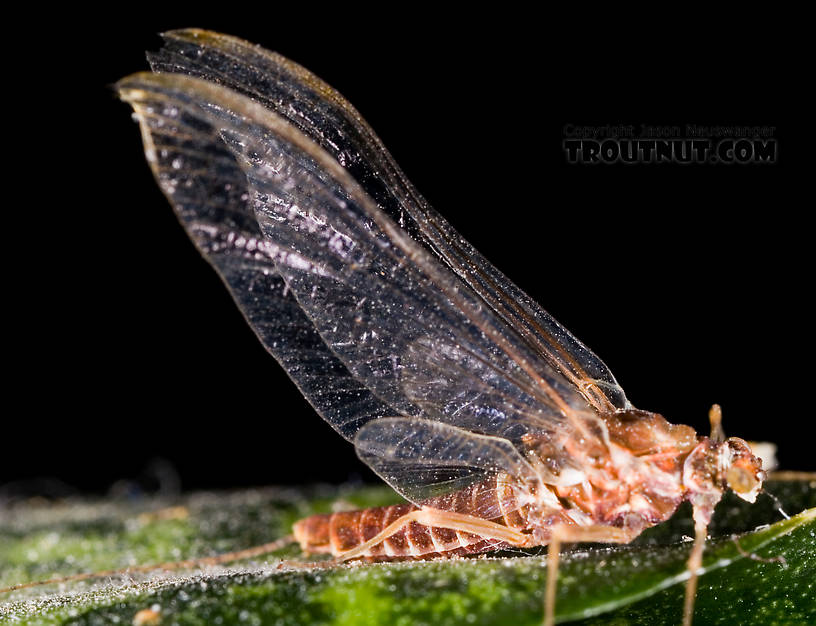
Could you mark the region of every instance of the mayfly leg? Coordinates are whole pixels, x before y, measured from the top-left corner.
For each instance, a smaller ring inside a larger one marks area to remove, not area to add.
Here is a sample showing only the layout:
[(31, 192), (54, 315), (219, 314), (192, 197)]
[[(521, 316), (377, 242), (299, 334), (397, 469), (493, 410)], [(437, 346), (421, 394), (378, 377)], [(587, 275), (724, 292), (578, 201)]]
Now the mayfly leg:
[(686, 584), (682, 626), (691, 626), (694, 610), (694, 606), (698, 580), (699, 576), (699, 571), (702, 565), (702, 557), (707, 536), (707, 525), (695, 524), (695, 536), (692, 548), (687, 564), (687, 569), (689, 572), (689, 577)]
[(581, 527), (564, 525), (553, 526), (548, 544), (547, 575), (545, 597), (545, 610), (543, 626), (554, 626), (557, 581), (561, 547), (562, 543), (596, 542), (603, 543), (629, 543), (639, 533), (621, 528), (600, 525)]

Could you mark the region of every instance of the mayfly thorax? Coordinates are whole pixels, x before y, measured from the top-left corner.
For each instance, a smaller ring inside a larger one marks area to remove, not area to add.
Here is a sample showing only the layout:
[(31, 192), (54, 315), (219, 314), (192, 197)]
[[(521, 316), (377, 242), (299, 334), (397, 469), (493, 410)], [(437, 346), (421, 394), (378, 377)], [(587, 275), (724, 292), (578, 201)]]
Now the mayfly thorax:
[(116, 85), (122, 98), (132, 105), (140, 125), (148, 162), (190, 237), (222, 278), (261, 341), (291, 377), (317, 412), (355, 447), (361, 459), (409, 502), (401, 505), (306, 518), (295, 525), (294, 534), (304, 551), (329, 553), (338, 558), (390, 559), (474, 553), (509, 547), (550, 545), (546, 619), (552, 620), (559, 543), (589, 541), (625, 543), (671, 516), (684, 500), (693, 504), (696, 537), (690, 560), (685, 619), (690, 622), (697, 574), (710, 515), (726, 488), (753, 502), (765, 479), (760, 462), (742, 439), (721, 437), (718, 406), (711, 409), (712, 437), (700, 437), (690, 428), (633, 407), (604, 363), (477, 252), (412, 187), (368, 125), (344, 98), (305, 69), (280, 56), (237, 39), (204, 31), (166, 32), (164, 48), (148, 56), (154, 73), (135, 74)]

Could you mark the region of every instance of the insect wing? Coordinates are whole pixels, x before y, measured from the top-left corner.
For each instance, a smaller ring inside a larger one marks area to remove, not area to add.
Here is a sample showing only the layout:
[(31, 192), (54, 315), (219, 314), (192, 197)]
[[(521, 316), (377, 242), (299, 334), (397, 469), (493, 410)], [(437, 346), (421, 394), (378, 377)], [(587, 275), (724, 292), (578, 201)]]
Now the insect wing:
[[(383, 213), (338, 163), (284, 120), (255, 103), (225, 88), (182, 76), (140, 74), (119, 84), (121, 96), (132, 104), (142, 125), (147, 155), (161, 185), (173, 204), (180, 185), (199, 186), (185, 194), (203, 206), (214, 191), (207, 176), (196, 178), (179, 172), (223, 170), (230, 177), (236, 172), (229, 159), (245, 174), (247, 195), (230, 196), (230, 202), (252, 206), (262, 237), (239, 247), (237, 268), (247, 246), (254, 259), (270, 262), (296, 300), (325, 345), (342, 363), (340, 382), (360, 383), (379, 400), (361, 423), (392, 409), (402, 415), (425, 416), (455, 424), (465, 415), (482, 419), (485, 433), (504, 435), (522, 425), (535, 432), (574, 428), (576, 415), (584, 415), (589, 407), (575, 387), (534, 352), (464, 284), (432, 258)], [(245, 209), (228, 206), (224, 229), (201, 228), (195, 219), (183, 220), (192, 234), (216, 238), (200, 248), (214, 250), (239, 232), (257, 235)], [(323, 416), (342, 432), (361, 414), (323, 411)], [(465, 411), (463, 403), (473, 406), (473, 399), (456, 398), (458, 391), (481, 387), (483, 411)], [(416, 501), (421, 484), (404, 482), (392, 472), (390, 484)], [(473, 458), (471, 464), (482, 472), (497, 472), (497, 462), (489, 458)], [(458, 364), (451, 370), (429, 364), (422, 355), (445, 354), (444, 364)], [(251, 291), (253, 287), (225, 277), (234, 290)], [(300, 383), (299, 374), (284, 362), (284, 366)], [(265, 273), (251, 263), (250, 274)], [(246, 293), (237, 298), (246, 311)], [(329, 358), (324, 348), (318, 348), (319, 358)], [(405, 461), (406, 469), (415, 466), (416, 458)], [(296, 318), (300, 329), (304, 318)]]
[(396, 222), (419, 244), (463, 280), (494, 313), (515, 329), (519, 338), (576, 387), (597, 411), (629, 407), (624, 393), (610, 371), (600, 359), (488, 261), (447, 223), (412, 186), (381, 142), (353, 106), (337, 92), (307, 70), (280, 55), (236, 38), (206, 31), (190, 29), (164, 33), (165, 46), (157, 53), (147, 55), (154, 71), (180, 72), (222, 84), (257, 101), (286, 119), (340, 163), (389, 217)]
[[(152, 91), (141, 91), (133, 102), (142, 125), (147, 157), (180, 220), (201, 253), (216, 269), (252, 328), (266, 348), (284, 368), (316, 411), (350, 441), (365, 420), (395, 412), (371, 393), (328, 348), (287, 287), (264, 243), (258, 222), (249, 203), (250, 192), (245, 175), (232, 154), (212, 129), (201, 125), (200, 113), (189, 115), (189, 104), (173, 104), (157, 85), (151, 85)], [(121, 86), (132, 97), (139, 81), (129, 87)]]
[[(503, 438), (481, 435), (450, 425), (420, 418), (395, 418), (388, 417), (368, 422), (359, 432), (355, 442), (359, 456), (387, 482), (398, 487), (398, 491), (408, 499), (419, 504), (436, 497), (459, 492), (476, 482), (485, 481), (502, 473), (513, 477), (514, 497), (502, 497), (494, 492), (493, 497), (469, 499), (467, 513), (487, 519), (494, 519), (523, 505), (527, 489), (532, 485), (538, 485), (539, 477), (513, 444)], [(438, 508), (446, 508), (445, 499), (436, 499), (433, 504)]]

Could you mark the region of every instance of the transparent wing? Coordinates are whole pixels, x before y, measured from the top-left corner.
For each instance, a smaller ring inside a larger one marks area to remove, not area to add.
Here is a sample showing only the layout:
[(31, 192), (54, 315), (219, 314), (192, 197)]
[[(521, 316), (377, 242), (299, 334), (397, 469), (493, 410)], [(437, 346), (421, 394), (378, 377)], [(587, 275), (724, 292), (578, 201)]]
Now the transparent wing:
[[(149, 161), (169, 197), (178, 217), (199, 250), (218, 272), (261, 342), (283, 367), (316, 411), (347, 439), (352, 440), (360, 426), (368, 420), (384, 415), (393, 415), (394, 411), (370, 392), (327, 347), (285, 283), (265, 245), (258, 222), (249, 203), (250, 192), (245, 175), (221, 140), (207, 133), (182, 109), (166, 109), (163, 97), (159, 96), (154, 104), (146, 91), (139, 111)], [(171, 123), (158, 132), (167, 119), (166, 114), (175, 115)]]
[[(358, 433), (356, 445), (360, 458), (409, 500), (419, 504), (432, 498), (438, 508), (441, 503), (437, 497), (460, 491), (477, 482), (485, 481), (502, 472), (516, 478), (522, 489), (539, 481), (538, 476), (512, 443), (503, 438), (481, 435), (450, 425), (419, 418), (384, 418), (369, 422)], [(473, 515), (491, 519), (500, 518), (502, 513), (523, 505), (521, 498), (513, 498), (500, 503), (497, 498), (482, 498), (468, 512)]]
[(599, 411), (629, 407), (624, 393), (605, 364), (584, 345), (490, 263), (448, 224), (411, 185), (375, 134), (354, 108), (337, 92), (307, 70), (279, 55), (239, 39), (211, 32), (191, 29), (164, 33), (165, 45), (158, 53), (147, 55), (155, 71), (179, 72), (217, 82), (257, 101), (286, 119), (340, 163), (389, 217), (396, 222), (421, 246), (458, 275), (494, 313), (515, 329), (521, 340), (580, 390), (592, 407)]
[[(547, 435), (559, 430), (597, 437), (598, 421), (586, 398), (550, 359), (545, 359), (472, 290), (396, 225), (332, 157), (275, 113), (225, 88), (185, 76), (138, 74), (119, 83), (120, 95), (133, 105), (142, 128), (148, 159), (161, 185), (201, 248), (214, 260), (223, 253), (234, 258), (225, 264), (215, 261), (256, 330), (275, 350), (275, 333), (288, 331), (279, 325), (265, 325), (264, 302), (277, 294), (254, 290), (252, 282), (244, 283), (242, 274), (281, 276), (286, 287), (277, 293), (293, 295), (304, 316), (294, 318), (297, 330), (312, 326), (312, 353), (337, 366), (337, 381), (357, 391), (371, 412), (361, 412), (346, 402), (335, 411), (331, 402), (322, 402), (317, 385), (306, 392), (323, 416), (346, 435), (388, 410), (407, 416), (425, 417), (516, 440), (526, 432)], [(204, 224), (184, 219), (184, 206), (206, 204), (222, 182), (236, 174), (236, 166), (243, 173), (246, 192), (234, 196)], [(389, 479), (398, 490), (414, 501), (423, 488), (435, 493), (435, 482), (400, 481), (395, 472)], [(299, 385), (309, 379), (297, 370), (311, 361), (297, 357), (289, 363), (278, 357)], [(473, 458), (473, 466), (496, 472), (495, 461)], [(246, 254), (259, 263), (244, 268)], [(247, 205), (254, 210), (255, 224), (247, 216)], [(334, 381), (330, 374), (322, 381), (330, 386)], [(234, 240), (251, 233), (252, 241)]]

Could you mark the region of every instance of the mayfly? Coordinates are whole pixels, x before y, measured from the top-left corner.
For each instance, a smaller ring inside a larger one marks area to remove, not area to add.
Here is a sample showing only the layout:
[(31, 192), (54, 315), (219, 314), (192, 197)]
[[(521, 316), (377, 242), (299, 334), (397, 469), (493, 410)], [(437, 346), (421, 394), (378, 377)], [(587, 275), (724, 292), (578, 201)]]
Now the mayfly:
[(744, 440), (722, 436), (718, 406), (711, 409), (712, 437), (698, 436), (689, 426), (673, 425), (657, 414), (635, 409), (603, 362), (486, 260), (420, 197), (357, 111), (333, 89), (294, 62), (235, 38), (196, 29), (165, 33), (163, 49), (148, 56), (153, 72), (133, 75), (116, 85), (122, 99), (131, 104), (141, 128), (148, 163), (188, 234), (222, 278), (260, 340), (284, 368), (316, 411), (355, 447), (361, 459), (409, 502), (401, 505), (310, 517), (294, 525), (294, 536), (305, 552), (330, 554), (341, 560), (364, 558), (380, 560), (470, 554), (505, 548), (550, 545), (545, 621), (552, 622), (559, 545), (564, 542), (628, 543), (645, 529), (668, 519), (684, 500), (692, 503), (696, 535), (689, 562), (684, 622), (689, 623), (707, 527), (715, 506), (727, 488), (749, 502), (755, 499), (766, 475)]

